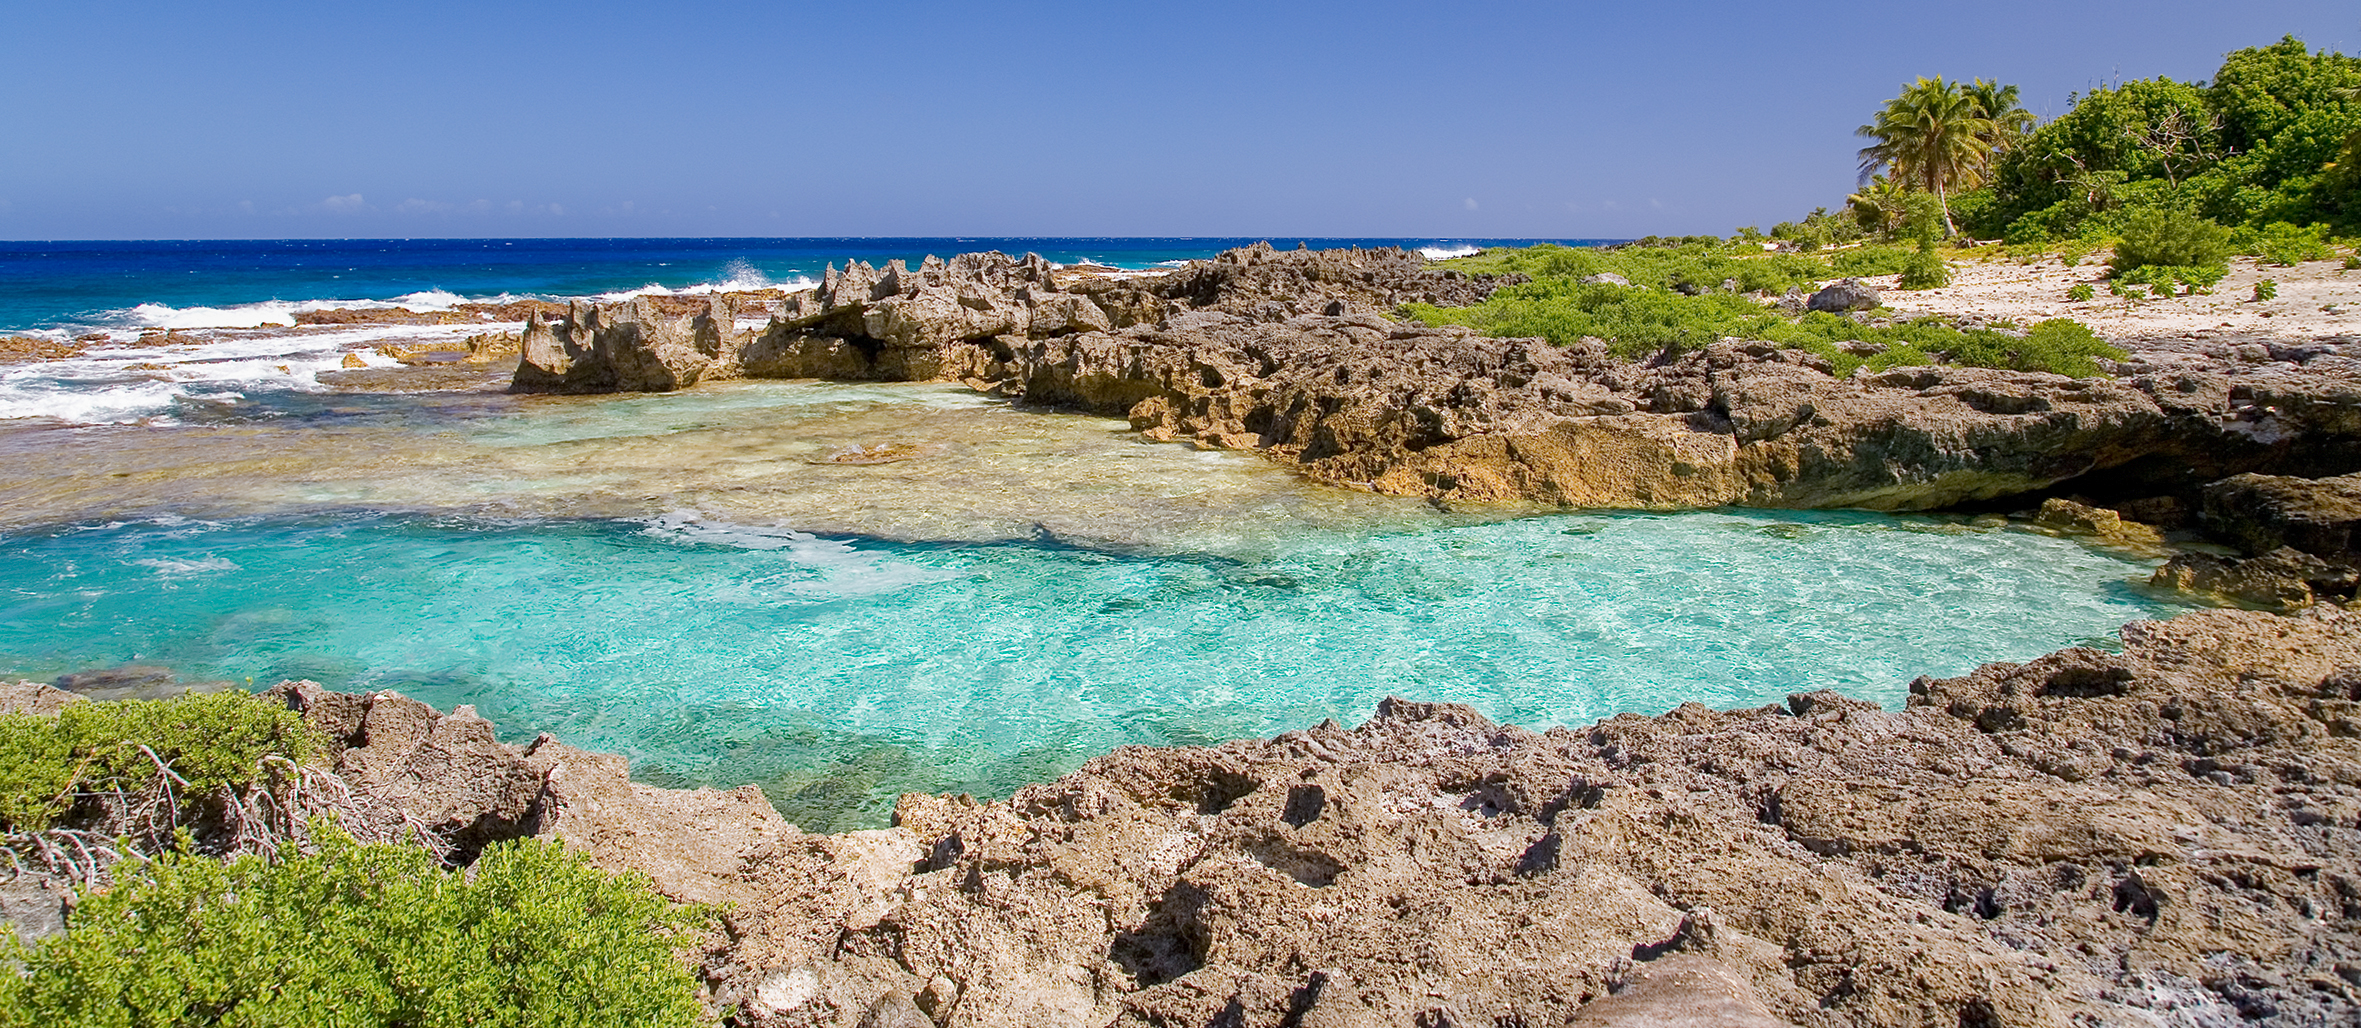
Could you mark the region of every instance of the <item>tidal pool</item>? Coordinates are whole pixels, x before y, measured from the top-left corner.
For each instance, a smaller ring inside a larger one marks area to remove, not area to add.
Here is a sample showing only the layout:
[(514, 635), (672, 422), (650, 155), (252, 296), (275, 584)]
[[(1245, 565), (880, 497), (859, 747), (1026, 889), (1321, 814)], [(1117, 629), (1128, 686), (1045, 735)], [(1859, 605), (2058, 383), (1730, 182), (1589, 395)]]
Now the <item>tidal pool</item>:
[(98, 523), (15, 534), (0, 542), (0, 665), (35, 678), (120, 663), (161, 664), (194, 679), (315, 679), (340, 689), (394, 689), (443, 707), (471, 703), (517, 739), (545, 729), (576, 745), (629, 754), (640, 777), (663, 784), (762, 785), (789, 816), (813, 829), (877, 825), (901, 791), (962, 791), (998, 797), (1120, 744), (1207, 743), (1365, 717), (1385, 695), (1467, 702), (1498, 719), (1538, 728), (1695, 701), (1726, 709), (1823, 687), (1897, 706), (1910, 679), (2109, 638), (2122, 622), (2169, 612), (2131, 585), (2146, 566), (2045, 535), (1903, 516), (1716, 511), (1675, 515), (1561, 514), (1473, 524), (1301, 529), (1252, 558), (1185, 552), (1126, 553), (1051, 543), (895, 542), (749, 526), (682, 513), (627, 520), (506, 520), (408, 515), (281, 516)]
[[(571, 744), (629, 754), (640, 777), (665, 784), (762, 785), (788, 815), (811, 829), (877, 825), (902, 790), (1006, 794), (1120, 744), (1207, 743), (1365, 717), (1385, 695), (1466, 702), (1501, 720), (1539, 728), (1687, 703), (1744, 707), (1823, 687), (1897, 706), (1909, 679), (2111, 638), (2121, 623), (2173, 611), (2134, 587), (2148, 565), (2060, 538), (1948, 519), (1844, 513), (1442, 513), (1418, 502), (1307, 484), (1250, 455), (1143, 442), (1120, 421), (1022, 410), (950, 387), (756, 383), (653, 396), (521, 398), (483, 392), (394, 396), (289, 391), (186, 405), (152, 423), (74, 427), (19, 419), (0, 438), (0, 673), (40, 678), (125, 663), (166, 666), (190, 681), (312, 678), (338, 690), (395, 689), (442, 707), (472, 703), (516, 740), (550, 730)], [(891, 453), (891, 463), (838, 463), (845, 453)]]

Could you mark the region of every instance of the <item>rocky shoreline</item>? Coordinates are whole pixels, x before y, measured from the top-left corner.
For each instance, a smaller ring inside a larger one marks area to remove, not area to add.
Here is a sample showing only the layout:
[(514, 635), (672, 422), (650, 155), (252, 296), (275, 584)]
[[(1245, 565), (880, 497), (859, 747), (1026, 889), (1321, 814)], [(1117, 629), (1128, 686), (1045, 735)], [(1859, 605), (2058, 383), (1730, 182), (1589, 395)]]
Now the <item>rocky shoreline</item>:
[[(2224, 610), (2126, 626), (2121, 654), (2081, 648), (1912, 685), (1908, 709), (1892, 711), (1823, 691), (1758, 710), (1679, 709), (1539, 733), (1493, 724), (1466, 707), (1390, 700), (1357, 730), (1333, 725), (1207, 748), (1123, 748), (1002, 802), (906, 795), (890, 829), (815, 836), (784, 823), (756, 789), (677, 791), (631, 782), (623, 758), (575, 750), (550, 737), (511, 747), (467, 707), (446, 714), (390, 693), (350, 696), (298, 681), (270, 691), (329, 736), (332, 768), (391, 817), (431, 827), (461, 858), (503, 837), (561, 837), (607, 868), (643, 870), (673, 899), (729, 905), (701, 960), (713, 1003), (736, 1006), (741, 1025), (1644, 1025), (2343, 1024), (2361, 1011), (2361, 617), (2325, 605), (2298, 617)], [(50, 711), (79, 697), (28, 683), (6, 688), (0, 710)]]
[[(330, 738), (329, 768), (357, 792), (359, 816), (426, 828), (456, 862), (503, 838), (562, 838), (605, 868), (641, 870), (674, 900), (725, 905), (724, 927), (698, 953), (708, 1000), (746, 1026), (1257, 1025), (2330, 1025), (2361, 1019), (2361, 616), (2343, 609), (2361, 583), (2361, 353), (2342, 341), (2268, 345), (2139, 340), (2106, 379), (1937, 366), (1837, 377), (1819, 357), (1736, 338), (1651, 360), (1391, 321), (1402, 303), (1470, 304), (1507, 281), (1443, 272), (1402, 251), (1279, 252), (1255, 246), (1158, 277), (1105, 277), (996, 253), (842, 270), (807, 293), (525, 307), (513, 392), (662, 391), (749, 377), (952, 382), (1024, 403), (1124, 417), (1147, 438), (1258, 453), (1316, 480), (1438, 502), (1672, 509), (1720, 506), (2031, 510), (2050, 528), (2150, 548), (2177, 529), (2223, 544), (2174, 556), (2157, 582), (2293, 614), (2221, 609), (2124, 627), (2122, 653), (2083, 648), (1913, 684), (1903, 711), (1816, 691), (1758, 710), (1680, 709), (1540, 732), (1494, 724), (1467, 707), (1389, 699), (1370, 720), (1206, 747), (1122, 748), (1003, 801), (909, 794), (886, 829), (817, 835), (787, 824), (757, 789), (670, 790), (631, 781), (626, 760), (541, 738), (510, 746), (476, 712), (289, 681), (268, 692)], [(506, 358), (508, 340), (483, 336), (466, 357), (405, 351), (357, 387), (398, 390), (401, 375), (479, 382)], [(21, 877), (0, 894), (19, 925), (55, 927), (59, 893)], [(0, 688), (0, 712), (51, 712), (81, 696), (24, 682)], [(836, 464), (882, 462), (896, 442), (879, 438)]]
[(565, 315), (528, 321), (515, 392), (661, 391), (734, 378), (955, 381), (1028, 403), (1125, 417), (1149, 437), (1257, 452), (1317, 480), (1454, 503), (1535, 502), (1573, 507), (1688, 508), (1722, 505), (1926, 510), (2069, 492), (2111, 503), (2173, 498), (2192, 507), (2201, 486), (2238, 473), (2329, 476), (2361, 470), (2361, 355), (2345, 342), (2276, 347), (2141, 345), (2104, 380), (1948, 366), (1836, 377), (1821, 358), (1737, 338), (1639, 363), (1614, 358), (1601, 343), (1566, 347), (1395, 322), (1385, 315), (1403, 303), (1467, 304), (1504, 282), (1461, 276), (1399, 251), (1280, 252), (1257, 246), (1152, 279), (1062, 278), (1048, 262), (989, 254), (832, 272), (817, 289), (788, 297), (761, 330), (737, 331), (738, 312), (726, 296), (683, 314), (642, 302), (574, 305)]

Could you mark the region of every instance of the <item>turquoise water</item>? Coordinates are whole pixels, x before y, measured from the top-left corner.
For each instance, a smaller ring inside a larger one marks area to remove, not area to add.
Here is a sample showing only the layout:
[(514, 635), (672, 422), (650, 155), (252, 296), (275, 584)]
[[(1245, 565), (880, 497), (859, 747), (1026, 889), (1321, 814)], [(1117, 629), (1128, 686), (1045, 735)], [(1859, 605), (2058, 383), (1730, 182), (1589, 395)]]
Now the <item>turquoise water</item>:
[(1308, 528), (1256, 556), (1144, 555), (1031, 544), (899, 543), (748, 527), (678, 515), (626, 520), (499, 521), (369, 515), (92, 524), (0, 537), (0, 668), (36, 677), (129, 662), (170, 666), (190, 679), (313, 678), (341, 689), (392, 688), (440, 706), (471, 703), (517, 739), (548, 729), (572, 744), (630, 754), (640, 777), (665, 784), (763, 785), (789, 816), (814, 829), (880, 824), (902, 790), (998, 794), (1056, 775), (1117, 744), (1199, 743), (1272, 734), (1331, 718), (1357, 724), (1384, 695), (1467, 702), (1496, 718), (1536, 728), (1697, 702), (1728, 709), (1825, 686), (1897, 707), (1909, 679), (2111, 638), (2120, 623), (2173, 611), (2132, 587), (2147, 565), (2046, 536), (1937, 518), (1719, 511), (1674, 515), (1568, 513), (1478, 524), (1410, 523), (1358, 529)]

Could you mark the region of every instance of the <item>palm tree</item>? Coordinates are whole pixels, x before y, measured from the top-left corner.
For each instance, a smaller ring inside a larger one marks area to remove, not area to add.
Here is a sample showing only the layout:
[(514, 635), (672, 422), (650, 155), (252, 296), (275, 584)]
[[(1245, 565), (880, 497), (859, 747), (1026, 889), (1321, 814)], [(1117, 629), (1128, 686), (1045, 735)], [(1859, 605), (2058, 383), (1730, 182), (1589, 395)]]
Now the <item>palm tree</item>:
[(2006, 152), (2029, 136), (2036, 124), (2035, 116), (2019, 104), (2019, 87), (1978, 78), (1961, 88), (1976, 101), (1981, 116), (1993, 122), (1993, 126), (1987, 137), (1994, 158)]
[(1847, 197), (1848, 206), (1861, 227), (1867, 231), (1881, 233), (1889, 232), (1900, 226), (1905, 211), (1902, 185), (1881, 174), (1876, 174), (1859, 191)]
[(1879, 142), (1859, 151), (1863, 181), (1880, 169), (1891, 169), (1894, 179), (1936, 194), (1947, 234), (1956, 234), (1948, 208), (1948, 193), (1956, 189), (1973, 188), (1982, 182), (1992, 150), (1993, 119), (1986, 116), (1981, 102), (1962, 85), (1938, 78), (1919, 78), (1886, 104), (1872, 124), (1861, 126), (1856, 134)]

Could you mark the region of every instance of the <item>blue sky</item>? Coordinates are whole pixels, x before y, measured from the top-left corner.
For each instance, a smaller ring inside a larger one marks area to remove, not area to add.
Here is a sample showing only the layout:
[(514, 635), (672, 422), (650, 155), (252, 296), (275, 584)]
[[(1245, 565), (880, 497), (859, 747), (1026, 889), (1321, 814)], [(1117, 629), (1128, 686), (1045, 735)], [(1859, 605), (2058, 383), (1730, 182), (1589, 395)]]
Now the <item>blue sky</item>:
[(2062, 113), (2070, 93), (2121, 78), (2210, 76), (2224, 52), (2290, 35), (2348, 52), (2361, 47), (2361, 7), (2344, 2), (1918, 3), (1516, 2), (862, 3), (151, 3), (11, 1), (0, 38), (0, 238), (643, 236), (1225, 235), (1579, 237), (1726, 231), (1840, 204), (1854, 180), (1854, 128), (1913, 75), (1983, 76), (2018, 83), (2036, 115)]

